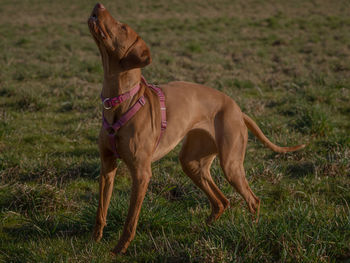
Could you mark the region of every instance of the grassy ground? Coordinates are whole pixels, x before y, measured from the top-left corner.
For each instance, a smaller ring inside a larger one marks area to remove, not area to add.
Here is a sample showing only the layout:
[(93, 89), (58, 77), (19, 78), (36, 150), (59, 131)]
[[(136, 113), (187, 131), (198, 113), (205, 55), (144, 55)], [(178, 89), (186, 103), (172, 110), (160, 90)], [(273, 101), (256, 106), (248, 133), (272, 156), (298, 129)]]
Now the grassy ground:
[[(179, 1), (105, 1), (104, 3), (116, 18), (129, 24), (149, 43), (154, 62), (143, 71), (149, 82), (160, 83), (176, 80), (185, 80), (205, 84), (231, 95), (246, 113), (253, 117), (271, 140), (281, 145), (309, 142), (305, 150), (290, 154), (274, 154), (250, 136), (245, 165), (248, 179), (253, 190), (262, 200), (260, 223), (254, 225), (243, 201), (224, 179), (217, 162), (212, 166), (212, 175), (233, 206), (211, 227), (204, 224), (210, 209), (207, 199), (182, 172), (177, 159), (178, 147), (166, 157), (153, 165), (153, 178), (143, 206), (136, 237), (125, 256), (116, 258), (120, 262), (350, 262), (350, 224), (349, 220), (350, 186), (350, 6), (348, 1), (265, 1), (255, 0)], [(117, 242), (126, 214), (131, 181), (124, 165), (120, 163), (104, 237), (101, 243), (91, 242), (91, 236), (98, 196), (99, 159), (96, 143), (100, 122), (100, 108), (99, 93), (101, 89), (102, 69), (98, 52), (85, 23), (96, 1), (1, 0), (0, 14), (0, 262), (105, 262), (114, 261), (109, 251)]]

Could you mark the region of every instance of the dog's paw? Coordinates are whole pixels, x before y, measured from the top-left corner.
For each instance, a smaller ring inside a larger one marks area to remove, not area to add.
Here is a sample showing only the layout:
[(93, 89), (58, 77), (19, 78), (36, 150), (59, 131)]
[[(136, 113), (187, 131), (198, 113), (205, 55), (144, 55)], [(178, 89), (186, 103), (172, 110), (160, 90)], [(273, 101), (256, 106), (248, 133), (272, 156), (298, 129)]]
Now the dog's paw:
[(93, 233), (93, 239), (97, 242), (98, 242), (102, 239), (103, 233), (103, 227), (99, 226), (95, 226)]
[(111, 253), (117, 256), (117, 255), (121, 255), (126, 253), (127, 247), (123, 247), (118, 245), (112, 250), (111, 249)]
[(213, 223), (221, 216), (222, 212), (220, 213), (214, 213), (212, 212), (210, 216), (207, 218), (206, 223), (208, 225), (212, 224)]
[(257, 198), (254, 199), (255, 202), (248, 203), (248, 207), (250, 212), (251, 212), (252, 216), (252, 219), (254, 223), (258, 223), (259, 219), (260, 209), (260, 200)]
[(229, 206), (229, 202), (227, 201), (216, 209), (212, 209), (212, 211), (209, 217), (207, 218), (206, 223), (209, 225), (218, 220), (223, 213)]

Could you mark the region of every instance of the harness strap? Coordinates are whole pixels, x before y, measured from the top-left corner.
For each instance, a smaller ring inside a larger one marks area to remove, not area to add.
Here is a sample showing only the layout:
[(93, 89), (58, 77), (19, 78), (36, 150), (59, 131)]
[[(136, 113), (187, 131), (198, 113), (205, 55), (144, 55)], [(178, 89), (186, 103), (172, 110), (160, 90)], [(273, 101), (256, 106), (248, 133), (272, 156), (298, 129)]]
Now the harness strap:
[[(121, 118), (111, 125), (108, 122), (102, 113), (102, 123), (104, 128), (108, 133), (110, 143), (115, 157), (120, 158), (119, 154), (117, 153), (115, 136), (117, 131), (124, 125), (145, 105), (146, 101), (143, 94), (137, 101)], [(148, 84), (144, 77), (141, 75), (141, 79), (147, 87), (151, 88), (157, 95), (159, 99), (160, 103), (161, 117), (161, 130), (160, 135), (157, 141), (157, 146), (167, 126), (166, 115), (166, 111), (165, 98), (164, 94), (160, 88), (152, 84)], [(105, 109), (110, 109), (118, 105), (124, 101), (134, 96), (138, 92), (140, 88), (140, 84), (137, 84), (133, 89), (127, 92), (116, 97), (110, 98), (105, 98), (101, 95), (102, 104)]]
[(117, 153), (115, 137), (116, 132), (134, 116), (141, 108), (146, 102), (145, 97), (142, 95), (134, 105), (116, 122), (114, 124), (110, 125), (107, 121), (103, 113), (103, 126), (107, 131), (109, 136), (110, 144), (111, 144), (114, 155), (118, 158), (120, 158), (119, 154)]
[(109, 98), (109, 97), (104, 98), (101, 92), (101, 98), (103, 106), (106, 109), (110, 109), (120, 104), (126, 100), (133, 97), (139, 90), (140, 89), (140, 85), (139, 82), (136, 86), (129, 91), (120, 95), (119, 95), (116, 97)]
[(145, 83), (146, 86), (150, 88), (156, 93), (158, 97), (160, 102), (161, 118), (161, 130), (160, 135), (157, 141), (157, 147), (162, 136), (165, 131), (167, 126), (166, 115), (166, 111), (165, 98), (164, 94), (160, 88), (152, 84), (148, 84), (146, 80), (143, 76), (141, 76), (141, 80)]

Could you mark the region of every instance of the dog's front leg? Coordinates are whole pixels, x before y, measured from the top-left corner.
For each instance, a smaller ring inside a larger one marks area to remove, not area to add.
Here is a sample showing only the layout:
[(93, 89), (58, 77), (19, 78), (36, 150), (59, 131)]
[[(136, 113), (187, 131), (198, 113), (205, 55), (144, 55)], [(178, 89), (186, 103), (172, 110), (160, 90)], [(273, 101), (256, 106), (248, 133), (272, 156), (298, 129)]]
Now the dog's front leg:
[(93, 236), (96, 241), (99, 241), (102, 237), (103, 233), (103, 229), (106, 224), (107, 211), (108, 209), (113, 189), (114, 179), (116, 172), (116, 158), (113, 156), (106, 156), (101, 153), (101, 168), (99, 184), (99, 201), (94, 230)]
[(121, 236), (116, 247), (111, 251), (116, 254), (125, 253), (130, 243), (133, 239), (135, 235), (136, 231), (137, 224), (141, 208), (147, 189), (151, 176), (151, 168), (150, 164), (146, 165), (142, 165), (138, 168), (133, 171), (131, 169), (132, 179), (132, 187), (129, 208), (127, 217), (126, 221), (124, 225), (123, 231)]

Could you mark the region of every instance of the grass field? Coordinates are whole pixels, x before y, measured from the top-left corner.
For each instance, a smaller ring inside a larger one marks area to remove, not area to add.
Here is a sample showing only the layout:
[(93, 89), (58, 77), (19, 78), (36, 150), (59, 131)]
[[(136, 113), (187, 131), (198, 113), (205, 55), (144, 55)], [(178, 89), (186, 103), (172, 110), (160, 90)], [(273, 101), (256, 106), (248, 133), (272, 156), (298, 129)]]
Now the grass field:
[[(212, 166), (212, 175), (233, 206), (225, 212), (220, 220), (209, 226), (204, 223), (211, 210), (206, 197), (182, 172), (177, 158), (179, 147), (153, 166), (153, 175), (142, 210), (136, 236), (125, 255), (117, 258), (117, 262), (350, 262), (350, 2), (346, 0), (325, 1), (197, 0), (189, 1), (171, 0), (103, 1), (116, 19), (126, 22), (140, 34), (150, 47), (154, 62), (142, 72), (151, 83), (162, 83), (174, 80), (186, 80), (208, 85), (229, 95), (239, 104), (243, 111), (252, 117), (271, 140), (281, 146), (309, 142), (305, 150), (284, 155), (271, 152), (250, 135), (245, 164), (248, 180), (253, 190), (262, 201), (260, 221), (254, 224), (243, 200), (227, 183), (217, 162)], [(86, 21), (96, 1), (1, 0), (0, 13), (0, 262), (110, 262), (115, 260), (108, 251), (116, 245), (126, 216), (130, 191), (130, 180), (126, 167), (120, 162), (104, 235), (100, 244), (91, 241), (98, 195), (99, 159), (96, 141), (101, 122), (100, 94), (103, 74), (98, 49), (90, 36)]]

